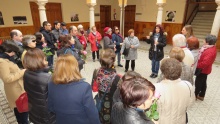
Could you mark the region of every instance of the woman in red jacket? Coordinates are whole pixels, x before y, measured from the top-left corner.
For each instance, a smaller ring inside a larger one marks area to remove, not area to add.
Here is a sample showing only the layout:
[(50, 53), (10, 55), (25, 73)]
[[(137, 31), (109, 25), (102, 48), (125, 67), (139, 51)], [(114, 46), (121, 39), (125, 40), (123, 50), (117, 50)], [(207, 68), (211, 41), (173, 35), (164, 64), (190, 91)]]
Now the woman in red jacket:
[(215, 44), (217, 40), (216, 36), (212, 35), (208, 35), (205, 39), (204, 44), (200, 51), (199, 52), (198, 62), (197, 66), (197, 70), (201, 70), (201, 73), (198, 73), (197, 77), (196, 75), (195, 86), (195, 92), (196, 98), (203, 101), (204, 99), (207, 86), (207, 82), (206, 84), (208, 74), (210, 74), (212, 69), (212, 65), (216, 57), (217, 52)]
[(100, 42), (102, 38), (101, 34), (97, 31), (96, 32), (96, 27), (94, 26), (90, 29), (92, 30), (89, 35), (88, 38), (88, 40), (91, 44), (91, 48), (92, 54), (93, 62), (95, 62), (95, 51), (96, 53), (98, 61), (99, 59), (99, 49), (97, 48), (97, 44), (100, 44)]

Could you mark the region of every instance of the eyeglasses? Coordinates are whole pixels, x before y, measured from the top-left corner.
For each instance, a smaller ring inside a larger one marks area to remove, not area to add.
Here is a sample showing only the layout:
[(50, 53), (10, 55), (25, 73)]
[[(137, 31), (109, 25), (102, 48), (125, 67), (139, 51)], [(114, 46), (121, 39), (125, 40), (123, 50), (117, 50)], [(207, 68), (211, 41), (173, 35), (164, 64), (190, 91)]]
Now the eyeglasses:
[(114, 30), (118, 30), (120, 29), (116, 29)]

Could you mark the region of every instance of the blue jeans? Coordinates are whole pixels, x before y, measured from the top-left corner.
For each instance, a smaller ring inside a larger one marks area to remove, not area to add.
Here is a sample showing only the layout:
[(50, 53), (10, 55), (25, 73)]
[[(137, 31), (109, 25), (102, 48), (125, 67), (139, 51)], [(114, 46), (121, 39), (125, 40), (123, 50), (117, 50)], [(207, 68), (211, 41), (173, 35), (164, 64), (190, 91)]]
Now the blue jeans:
[(152, 73), (158, 75), (158, 73), (160, 65), (160, 61), (156, 61), (156, 57), (157, 57), (155, 53), (154, 53), (152, 61)]
[(116, 52), (117, 57), (118, 61), (118, 65), (120, 65), (121, 57), (121, 53), (120, 52)]
[(53, 55), (49, 55), (51, 56), (47, 56), (48, 66), (53, 66)]

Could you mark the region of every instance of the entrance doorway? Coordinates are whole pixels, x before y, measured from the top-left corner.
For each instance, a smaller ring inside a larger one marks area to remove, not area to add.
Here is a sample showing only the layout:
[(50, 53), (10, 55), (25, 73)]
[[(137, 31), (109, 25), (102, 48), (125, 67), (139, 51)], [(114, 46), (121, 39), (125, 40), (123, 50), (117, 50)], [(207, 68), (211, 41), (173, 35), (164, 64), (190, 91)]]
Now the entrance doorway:
[(111, 5), (100, 5), (100, 22), (101, 28), (100, 33), (103, 35), (104, 34), (103, 29), (108, 26), (109, 27), (111, 27)]
[(136, 5), (127, 5), (125, 8), (125, 14), (124, 23), (125, 21), (124, 26), (124, 35), (125, 37), (128, 36), (128, 30), (130, 29), (134, 29), (135, 17), (136, 9)]
[[(45, 9), (46, 8), (47, 21), (51, 23), (52, 26), (54, 22), (55, 21), (63, 22), (61, 21), (63, 21), (62, 16), (61, 3), (46, 3)], [(38, 5), (34, 2), (30, 2), (30, 5), (32, 17), (33, 23), (35, 29), (35, 33), (36, 31), (37, 33), (42, 25), (41, 23), (40, 25), (40, 18), (39, 14)]]

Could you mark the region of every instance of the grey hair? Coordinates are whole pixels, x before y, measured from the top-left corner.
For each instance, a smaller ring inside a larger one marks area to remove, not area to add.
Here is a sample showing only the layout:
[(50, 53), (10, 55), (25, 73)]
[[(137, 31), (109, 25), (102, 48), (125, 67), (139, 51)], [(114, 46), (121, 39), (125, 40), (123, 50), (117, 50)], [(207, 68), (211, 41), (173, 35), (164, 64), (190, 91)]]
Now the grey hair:
[(214, 35), (208, 35), (207, 37), (206, 35), (205, 42), (208, 43), (210, 45), (215, 45), (216, 41), (217, 41), (217, 37)]
[(172, 39), (173, 43), (173, 47), (186, 47), (186, 39), (184, 35), (182, 34), (177, 34), (175, 35), (174, 35)]

